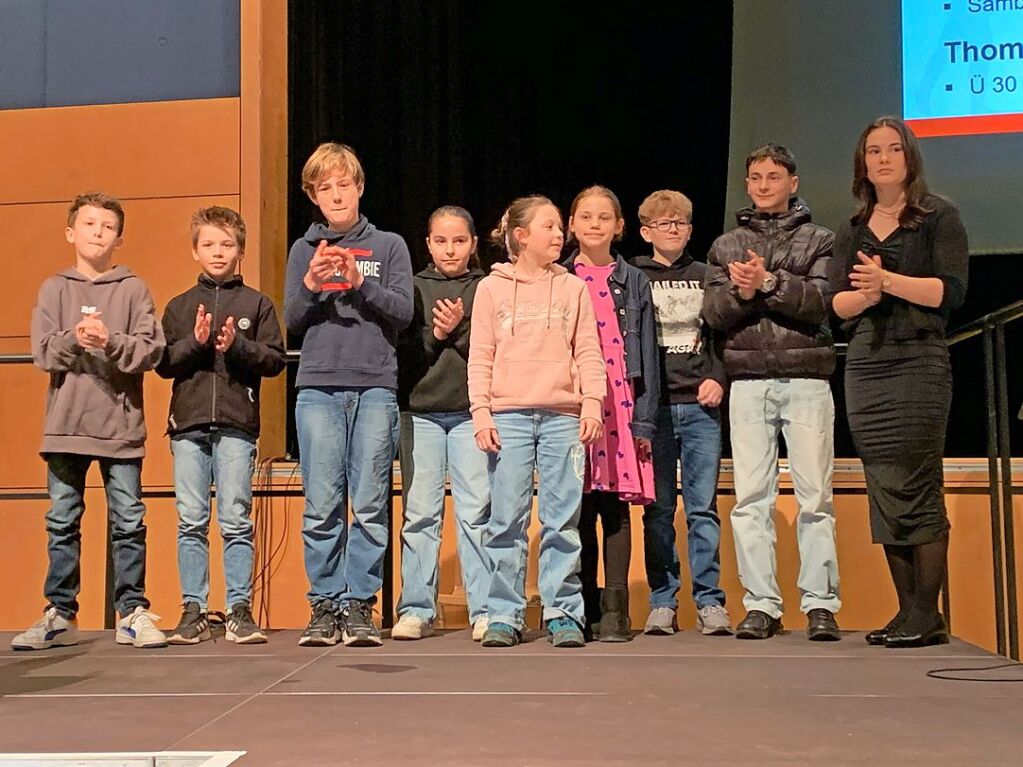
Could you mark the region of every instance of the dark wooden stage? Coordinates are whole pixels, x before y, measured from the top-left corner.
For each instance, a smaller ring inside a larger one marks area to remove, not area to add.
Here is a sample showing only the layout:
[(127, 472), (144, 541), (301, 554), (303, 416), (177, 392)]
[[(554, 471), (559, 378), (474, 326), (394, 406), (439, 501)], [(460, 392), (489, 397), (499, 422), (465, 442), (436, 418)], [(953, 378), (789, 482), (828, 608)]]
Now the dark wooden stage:
[[(298, 631), (274, 632), (268, 645), (239, 647), (223, 641), (149, 651), (115, 646), (111, 632), (86, 633), (82, 646), (39, 653), (10, 652), (10, 633), (0, 635), (0, 752), (128, 752), (245, 751), (234, 763), (240, 767), (276, 765), (552, 765), (702, 765), (756, 767), (762, 765), (1002, 765), (1023, 763), (1023, 685), (933, 680), (927, 670), (992, 665), (1001, 660), (966, 643), (906, 652), (867, 647), (861, 634), (848, 634), (840, 644), (810, 644), (799, 631), (764, 642), (744, 642), (687, 631), (672, 637), (640, 637), (625, 645), (592, 644), (581, 650), (555, 650), (535, 632), (523, 646), (509, 650), (480, 648), (464, 630), (410, 643), (386, 641), (382, 649), (298, 648)], [(1023, 678), (1018, 667), (980, 675), (992, 678)]]

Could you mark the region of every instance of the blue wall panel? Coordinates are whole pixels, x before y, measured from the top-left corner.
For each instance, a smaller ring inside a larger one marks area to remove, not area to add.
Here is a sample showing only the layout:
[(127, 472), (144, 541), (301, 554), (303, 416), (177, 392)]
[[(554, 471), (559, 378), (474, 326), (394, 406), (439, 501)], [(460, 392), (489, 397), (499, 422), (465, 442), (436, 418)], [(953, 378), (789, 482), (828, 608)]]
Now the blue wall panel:
[(0, 0), (0, 108), (25, 108), (209, 98), (238, 96), (240, 87), (240, 0)]

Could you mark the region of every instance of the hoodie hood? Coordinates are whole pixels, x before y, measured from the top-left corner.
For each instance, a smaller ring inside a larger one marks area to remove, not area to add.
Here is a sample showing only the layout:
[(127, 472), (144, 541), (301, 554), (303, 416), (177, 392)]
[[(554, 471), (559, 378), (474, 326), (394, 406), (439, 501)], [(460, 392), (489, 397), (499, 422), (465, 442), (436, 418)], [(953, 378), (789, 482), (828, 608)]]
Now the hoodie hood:
[(443, 282), (447, 282), (482, 278), (484, 274), (483, 270), (479, 267), (470, 267), (468, 271), (456, 277), (449, 277), (440, 272), (432, 262), (415, 275), (417, 278)]
[(93, 280), (85, 276), (75, 268), (70, 268), (60, 271), (58, 275), (67, 279), (79, 282), (83, 282), (96, 284), (113, 283), (120, 282), (136, 276), (132, 270), (126, 266), (117, 265)]
[(684, 250), (676, 260), (670, 265), (666, 265), (656, 260), (651, 256), (638, 256), (632, 262), (633, 266), (646, 270), (652, 271), (678, 269), (684, 268), (693, 262), (694, 260), (688, 250)]
[(315, 248), (321, 240), (326, 240), (330, 245), (339, 244), (345, 245), (354, 244), (369, 239), (376, 231), (376, 227), (368, 221), (365, 215), (361, 215), (353, 227), (344, 233), (331, 229), (323, 223), (315, 222), (310, 225), (303, 238)]
[(812, 221), (812, 215), (809, 206), (802, 198), (794, 197), (789, 201), (789, 209), (783, 213), (771, 214), (761, 213), (753, 206), (747, 206), (736, 213), (736, 219), (739, 227), (748, 227), (756, 231), (763, 231), (774, 225), (785, 230), (792, 230), (801, 225)]

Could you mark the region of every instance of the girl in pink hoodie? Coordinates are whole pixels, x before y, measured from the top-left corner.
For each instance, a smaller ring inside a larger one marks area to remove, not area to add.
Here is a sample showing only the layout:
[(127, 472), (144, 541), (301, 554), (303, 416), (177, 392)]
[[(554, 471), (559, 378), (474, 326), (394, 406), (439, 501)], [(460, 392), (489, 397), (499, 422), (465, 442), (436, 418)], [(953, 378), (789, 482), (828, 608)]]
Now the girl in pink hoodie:
[(528, 550), (527, 531), (532, 503), (534, 468), (539, 473), (538, 510), (542, 526), (539, 559), (539, 584), (550, 641), (557, 647), (583, 646), (584, 609), (578, 573), (581, 547), (578, 528), (585, 464), (585, 447), (602, 435), (602, 406), (606, 391), (605, 372), (593, 308), (584, 283), (556, 263), (564, 243), (561, 214), (548, 198), (534, 195), (514, 201), (491, 236), (508, 253), (509, 263), (500, 263), (480, 282), (475, 298), (468, 367), (469, 397), (477, 444), (487, 452), (492, 502), (490, 520), (484, 542), (493, 570), (487, 602), (489, 625), (482, 644), (492, 648), (519, 644), (526, 610), (525, 579)]

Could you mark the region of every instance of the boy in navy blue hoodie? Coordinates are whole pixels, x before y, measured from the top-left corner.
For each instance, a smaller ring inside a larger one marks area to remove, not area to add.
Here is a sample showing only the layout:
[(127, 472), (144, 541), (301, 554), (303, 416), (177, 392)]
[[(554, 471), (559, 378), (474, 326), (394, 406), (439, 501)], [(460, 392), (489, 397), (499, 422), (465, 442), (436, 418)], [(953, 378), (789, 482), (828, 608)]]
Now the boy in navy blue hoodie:
[[(286, 274), (285, 323), (290, 333), (304, 336), (297, 380), (296, 422), (306, 505), (303, 518), (304, 551), (312, 616), (298, 644), (312, 646), (335, 645), (339, 638), (347, 646), (376, 646), (383, 642), (372, 618), (372, 606), (382, 583), (383, 560), (389, 536), (387, 506), (398, 428), (396, 343), (399, 332), (407, 326), (413, 315), (411, 259), (402, 236), (378, 230), (358, 211), (365, 180), (361, 164), (351, 147), (327, 142), (316, 149), (302, 169), (303, 189), (324, 215), (327, 224), (316, 223), (291, 247)], [(352, 507), (352, 522), (348, 525), (348, 499)]]

